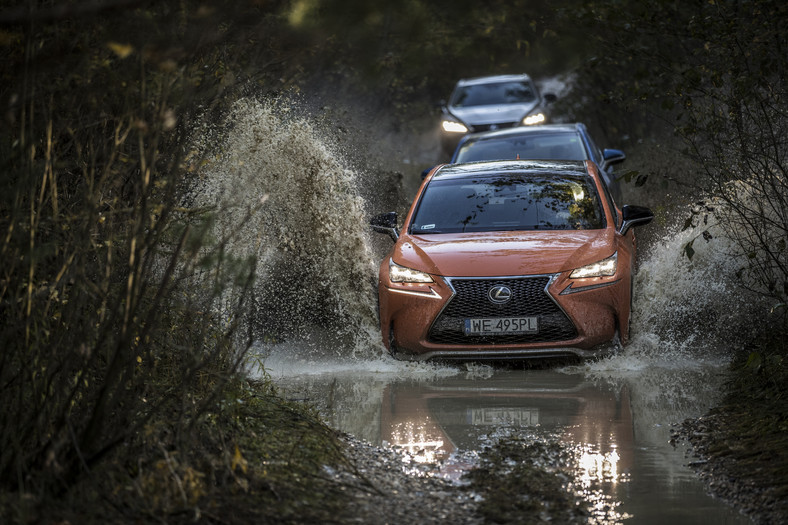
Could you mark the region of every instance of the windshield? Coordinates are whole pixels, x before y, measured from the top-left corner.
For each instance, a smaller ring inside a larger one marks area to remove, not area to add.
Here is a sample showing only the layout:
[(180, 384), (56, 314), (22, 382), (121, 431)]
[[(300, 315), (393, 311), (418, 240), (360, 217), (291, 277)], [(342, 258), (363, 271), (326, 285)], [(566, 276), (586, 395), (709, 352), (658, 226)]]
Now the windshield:
[(452, 179), (431, 181), (422, 196), (410, 228), (410, 233), (419, 234), (530, 230), (556, 230), (597, 229), (604, 228), (605, 222), (597, 192), (590, 177), (559, 175), (512, 176), (508, 175), (473, 179)]
[(521, 81), (515, 82), (504, 82), (463, 86), (456, 89), (452, 96), (450, 106), (461, 107), (519, 103), (527, 103), (532, 102), (537, 98), (534, 90), (530, 83)]
[(555, 133), (546, 135), (538, 135), (516, 136), (487, 139), (469, 140), (461, 146), (453, 162), (468, 162), (486, 160), (538, 159), (543, 160), (573, 160), (582, 161), (588, 158), (580, 136), (576, 133)]

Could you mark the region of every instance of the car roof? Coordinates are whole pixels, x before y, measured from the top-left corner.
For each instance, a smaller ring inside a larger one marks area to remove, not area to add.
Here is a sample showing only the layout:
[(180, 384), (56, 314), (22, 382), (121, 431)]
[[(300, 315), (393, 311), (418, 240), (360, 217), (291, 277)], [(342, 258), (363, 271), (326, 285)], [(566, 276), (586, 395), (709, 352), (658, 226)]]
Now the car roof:
[(461, 86), (485, 84), (512, 81), (530, 81), (531, 77), (526, 74), (514, 74), (512, 75), (500, 75), (477, 77), (465, 79), (460, 79), (457, 83), (457, 87)]
[(463, 137), (463, 142), (467, 142), (473, 140), (481, 140), (499, 138), (505, 138), (513, 136), (538, 135), (544, 134), (572, 132), (577, 133), (585, 130), (585, 125), (581, 123), (562, 123), (560, 124), (546, 124), (531, 126), (518, 126), (516, 127), (468, 134)]
[(582, 176), (591, 176), (584, 161), (523, 160), (519, 161), (504, 160), (502, 161), (484, 161), (444, 165), (434, 172), (433, 180), (477, 177), (481, 175), (495, 175), (510, 174), (514, 175), (531, 174), (554, 174)]

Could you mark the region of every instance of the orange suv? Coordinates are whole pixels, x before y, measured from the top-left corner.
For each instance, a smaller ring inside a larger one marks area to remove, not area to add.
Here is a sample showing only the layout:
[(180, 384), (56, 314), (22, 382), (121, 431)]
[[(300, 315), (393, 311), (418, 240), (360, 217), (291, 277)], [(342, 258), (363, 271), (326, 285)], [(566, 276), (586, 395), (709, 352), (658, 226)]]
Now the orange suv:
[(573, 356), (589, 357), (610, 349), (612, 341), (628, 342), (636, 242), (632, 227), (650, 222), (654, 217), (649, 209), (636, 206), (616, 207), (593, 161), (497, 161), (436, 166), (425, 178), (400, 229), (395, 211), (372, 218), (373, 230), (389, 234), (396, 242), (380, 265), (378, 289), (380, 322), (383, 341), (394, 357), (405, 359), (507, 359)]

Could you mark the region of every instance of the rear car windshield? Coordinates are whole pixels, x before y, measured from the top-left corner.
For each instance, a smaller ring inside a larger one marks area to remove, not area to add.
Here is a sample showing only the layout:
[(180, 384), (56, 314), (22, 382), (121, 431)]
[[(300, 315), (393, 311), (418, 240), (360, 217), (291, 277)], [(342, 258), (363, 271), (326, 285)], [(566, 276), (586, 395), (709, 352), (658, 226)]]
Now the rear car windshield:
[(468, 162), (486, 160), (540, 159), (545, 160), (575, 160), (580, 161), (588, 158), (580, 136), (576, 133), (555, 133), (546, 135), (515, 136), (490, 139), (470, 139), (461, 146), (453, 162)]
[(503, 82), (484, 84), (471, 85), (459, 87), (454, 91), (449, 104), (456, 107), (521, 103), (533, 102), (536, 98), (536, 94), (532, 86), (527, 82), (518, 81), (516, 82)]
[(425, 189), (409, 229), (410, 233), (418, 235), (448, 233), (531, 230), (562, 230), (599, 229), (605, 227), (604, 215), (596, 189), (591, 178), (586, 176), (561, 175), (496, 176), (473, 179), (433, 179)]

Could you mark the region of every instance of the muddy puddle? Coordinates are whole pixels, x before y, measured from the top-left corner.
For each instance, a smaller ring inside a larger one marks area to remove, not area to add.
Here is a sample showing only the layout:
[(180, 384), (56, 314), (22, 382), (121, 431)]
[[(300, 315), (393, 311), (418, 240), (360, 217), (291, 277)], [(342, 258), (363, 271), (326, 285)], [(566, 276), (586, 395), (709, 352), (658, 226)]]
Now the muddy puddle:
[(560, 442), (573, 451), (576, 465), (575, 483), (594, 506), (593, 524), (704, 523), (730, 524), (750, 522), (723, 502), (710, 497), (689, 465), (694, 459), (683, 446), (670, 445), (671, 426), (687, 418), (701, 415), (716, 403), (724, 371), (724, 362), (672, 357), (666, 360), (629, 355), (614, 357), (591, 364), (534, 367), (473, 365), (448, 366), (400, 363), (386, 358), (377, 360), (293, 359), (293, 347), (275, 350), (266, 361), (267, 372), (288, 398), (301, 400), (318, 408), (329, 425), (371, 443), (403, 450), (419, 465), (418, 474), (442, 477), (461, 484), (463, 472), (474, 466), (478, 452), (501, 436), (517, 435)]

